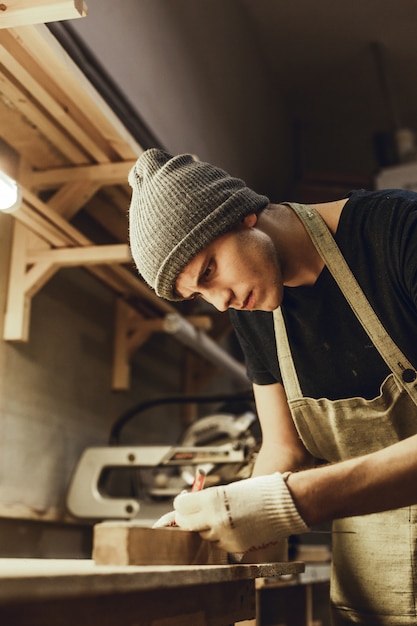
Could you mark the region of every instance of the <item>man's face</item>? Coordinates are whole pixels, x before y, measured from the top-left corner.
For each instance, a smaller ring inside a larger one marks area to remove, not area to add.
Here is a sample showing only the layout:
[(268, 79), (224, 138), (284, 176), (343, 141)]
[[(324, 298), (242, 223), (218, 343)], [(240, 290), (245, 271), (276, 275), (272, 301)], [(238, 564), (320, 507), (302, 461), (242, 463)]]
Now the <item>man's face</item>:
[(256, 223), (256, 217), (252, 222), (249, 216), (232, 231), (218, 238), (196, 256), (186, 267), (180, 275), (176, 284), (176, 290), (180, 296), (186, 299), (201, 297), (222, 312), (230, 308), (241, 310), (257, 310), (272, 311), (281, 304), (283, 291), (282, 278), (275, 248), (270, 238), (251, 224)]

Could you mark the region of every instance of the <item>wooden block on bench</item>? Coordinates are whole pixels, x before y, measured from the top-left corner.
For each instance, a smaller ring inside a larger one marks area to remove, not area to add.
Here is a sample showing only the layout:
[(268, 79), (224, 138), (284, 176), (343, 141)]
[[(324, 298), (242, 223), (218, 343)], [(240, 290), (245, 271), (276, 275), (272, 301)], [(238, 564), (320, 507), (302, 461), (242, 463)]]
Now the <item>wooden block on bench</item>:
[(99, 523), (94, 526), (93, 545), (93, 559), (97, 565), (193, 565), (228, 564), (227, 553), (217, 548), (211, 543), (202, 539), (197, 532), (183, 530), (176, 527), (167, 527), (154, 529), (142, 526), (134, 521), (112, 521)]

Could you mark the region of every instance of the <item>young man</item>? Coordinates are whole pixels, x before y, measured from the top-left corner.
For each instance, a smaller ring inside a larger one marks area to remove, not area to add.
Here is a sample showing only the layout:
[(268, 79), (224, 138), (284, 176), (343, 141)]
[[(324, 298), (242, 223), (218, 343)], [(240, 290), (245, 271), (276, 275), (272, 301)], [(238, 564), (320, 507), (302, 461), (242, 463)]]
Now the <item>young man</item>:
[(401, 626), (417, 623), (416, 549), (417, 545), (417, 438), (417, 193), (401, 190), (352, 192), (348, 198), (320, 205), (274, 204), (222, 170), (183, 154), (175, 157), (153, 148), (142, 155), (128, 177), (133, 190), (130, 212), (130, 238), (132, 254), (140, 274), (160, 297), (172, 300), (202, 297), (223, 312), (228, 309), (246, 357), (248, 374), (253, 384), (263, 441), (252, 478), (197, 493), (179, 495), (174, 503), (176, 523), (183, 528), (195, 530), (230, 553), (254, 553), (292, 534), (305, 532), (313, 525), (333, 519), (332, 606), (334, 625), (354, 624)]

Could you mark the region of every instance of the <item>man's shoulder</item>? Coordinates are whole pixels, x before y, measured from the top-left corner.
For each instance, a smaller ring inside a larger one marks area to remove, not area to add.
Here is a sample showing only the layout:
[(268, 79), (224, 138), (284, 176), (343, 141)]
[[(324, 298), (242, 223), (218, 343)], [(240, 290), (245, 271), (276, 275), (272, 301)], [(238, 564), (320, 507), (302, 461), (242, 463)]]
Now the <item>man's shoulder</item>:
[(360, 189), (358, 190), (353, 190), (347, 194), (347, 201), (344, 207), (344, 212), (355, 209), (359, 210), (372, 209), (382, 211), (417, 211), (417, 192), (406, 189), (392, 189), (370, 190)]

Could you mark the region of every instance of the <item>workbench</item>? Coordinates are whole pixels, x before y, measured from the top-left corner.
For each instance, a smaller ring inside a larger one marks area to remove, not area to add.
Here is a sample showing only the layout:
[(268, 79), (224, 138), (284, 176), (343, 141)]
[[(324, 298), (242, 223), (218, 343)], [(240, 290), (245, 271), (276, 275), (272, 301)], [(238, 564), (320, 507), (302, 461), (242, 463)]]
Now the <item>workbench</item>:
[(257, 578), (303, 573), (304, 564), (298, 561), (277, 563), (255, 564), (172, 566), (98, 566), (91, 560), (13, 559), (0, 559), (0, 623), (10, 626), (223, 626), (254, 618), (256, 614), (255, 582)]

